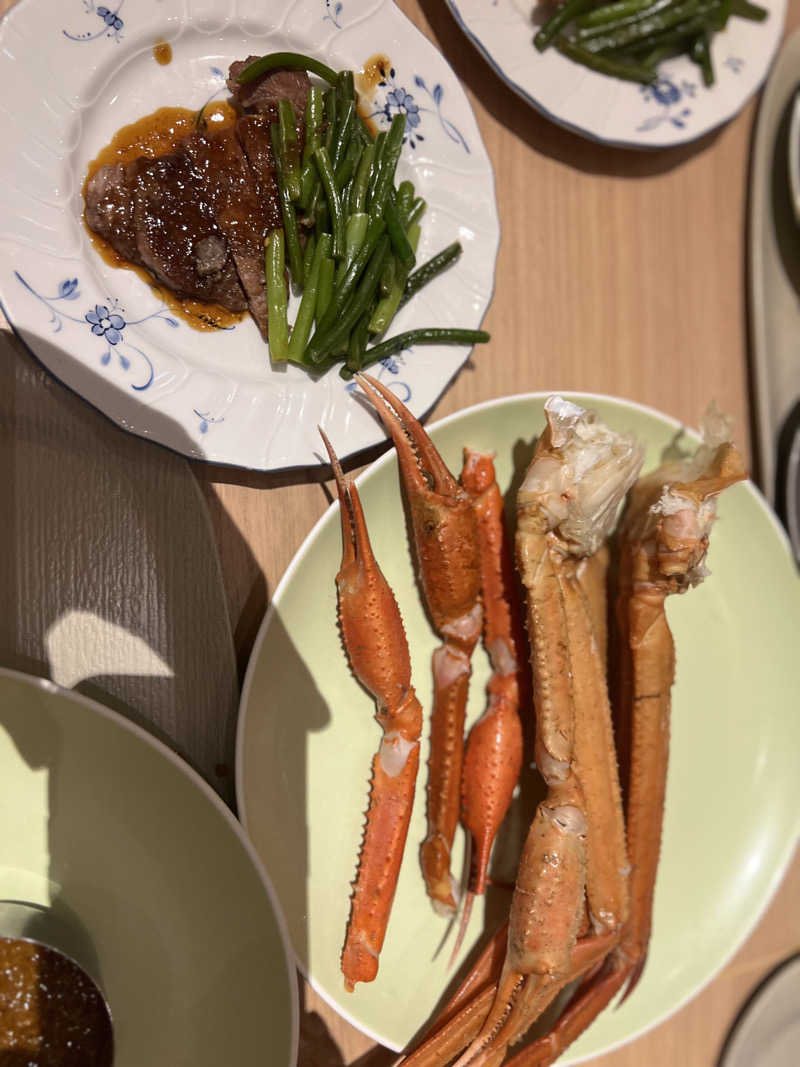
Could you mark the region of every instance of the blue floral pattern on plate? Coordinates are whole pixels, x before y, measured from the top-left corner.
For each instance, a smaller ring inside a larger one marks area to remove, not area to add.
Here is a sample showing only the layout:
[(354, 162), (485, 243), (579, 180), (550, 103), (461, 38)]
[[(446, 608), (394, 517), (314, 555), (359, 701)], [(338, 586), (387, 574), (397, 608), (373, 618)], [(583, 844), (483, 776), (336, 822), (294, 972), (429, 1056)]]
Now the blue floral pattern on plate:
[(343, 11), (343, 3), (339, 0), (325, 0), (325, 13), (323, 17), (323, 21), (329, 21), (338, 29), (342, 28), (339, 19)]
[(377, 88), (386, 89), (383, 104), (375, 109), (369, 117), (376, 118), (384, 125), (388, 126), (396, 114), (402, 113), (406, 114), (406, 129), (404, 140), (413, 149), (426, 138), (420, 130), (422, 122), (422, 115), (428, 113), (436, 116), (442, 129), (449, 139), (458, 144), (470, 155), (470, 149), (468, 143), (456, 126), (443, 115), (441, 109), (444, 92), (443, 86), (439, 83), (435, 84), (433, 89), (429, 89), (424, 79), (418, 74), (414, 76), (414, 85), (433, 105), (432, 107), (420, 104), (406, 88), (398, 83), (396, 71), (393, 66), (387, 70), (383, 67), (379, 67), (381, 79), (377, 84)]
[[(408, 404), (412, 396), (412, 389), (408, 383), (397, 378), (400, 372), (402, 364), (394, 355), (380, 361), (380, 368), (376, 376), (378, 380), (385, 381), (388, 386), (404, 404)], [(352, 393), (359, 389), (357, 382), (350, 382), (345, 387), (346, 391)], [(403, 351), (411, 351), (411, 347), (403, 349)], [(389, 377), (393, 375), (396, 378)]]
[(663, 75), (649, 85), (641, 85), (640, 90), (645, 101), (652, 102), (660, 106), (660, 111), (646, 119), (636, 127), (637, 132), (644, 132), (654, 129), (665, 122), (679, 128), (683, 128), (691, 114), (691, 108), (686, 105), (686, 100), (694, 98), (697, 90), (697, 83), (683, 79), (679, 85)]
[(199, 420), (199, 432), (204, 435), (208, 432), (210, 426), (225, 421), (224, 416), (212, 417), (209, 411), (202, 412), (197, 409), (193, 409), (193, 413)]
[(114, 354), (121, 369), (127, 373), (135, 362), (144, 377), (140, 380), (131, 384), (131, 388), (140, 393), (150, 387), (154, 379), (154, 367), (148, 355), (125, 338), (124, 331), (127, 326), (135, 326), (152, 319), (159, 319), (172, 328), (177, 328), (179, 324), (163, 307), (139, 319), (125, 319), (124, 310), (116, 299), (92, 307), (81, 317), (68, 313), (63, 306), (55, 306), (64, 301), (74, 301), (80, 298), (78, 278), (69, 278), (62, 281), (55, 296), (46, 296), (37, 291), (19, 272), (15, 271), (15, 276), (22, 286), (48, 308), (54, 334), (61, 331), (65, 321), (88, 326), (90, 334), (104, 342), (104, 350), (99, 357), (101, 365), (108, 366)]
[(62, 31), (65, 37), (75, 42), (85, 42), (97, 39), (104, 36), (117, 42), (121, 41), (124, 23), (118, 14), (126, 0), (118, 0), (116, 6), (108, 7), (103, 5), (97, 6), (93, 0), (83, 0), (83, 4), (86, 14), (93, 14), (101, 19), (102, 25), (96, 32), (88, 31), (84, 33), (76, 34), (65, 29)]

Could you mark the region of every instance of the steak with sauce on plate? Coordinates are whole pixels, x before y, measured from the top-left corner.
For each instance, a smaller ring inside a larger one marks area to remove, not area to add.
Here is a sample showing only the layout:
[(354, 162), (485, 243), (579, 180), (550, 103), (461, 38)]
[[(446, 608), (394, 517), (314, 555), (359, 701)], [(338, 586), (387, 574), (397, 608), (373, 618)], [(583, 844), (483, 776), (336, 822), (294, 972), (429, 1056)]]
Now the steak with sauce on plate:
[(147, 269), (155, 280), (178, 296), (216, 304), (235, 312), (248, 308), (265, 340), (268, 328), (264, 261), (265, 235), (282, 224), (268, 124), (276, 119), (277, 99), (286, 98), (294, 104), (299, 135), (303, 133), (305, 103), (310, 83), (305, 71), (273, 70), (246, 86), (239, 86), (235, 77), (251, 60), (232, 63), (228, 83), (241, 115), (235, 124), (213, 132), (199, 130), (178, 141), (172, 151), (155, 159), (143, 156), (129, 163), (102, 166), (87, 183), (85, 218), (89, 227), (108, 242), (121, 258)]

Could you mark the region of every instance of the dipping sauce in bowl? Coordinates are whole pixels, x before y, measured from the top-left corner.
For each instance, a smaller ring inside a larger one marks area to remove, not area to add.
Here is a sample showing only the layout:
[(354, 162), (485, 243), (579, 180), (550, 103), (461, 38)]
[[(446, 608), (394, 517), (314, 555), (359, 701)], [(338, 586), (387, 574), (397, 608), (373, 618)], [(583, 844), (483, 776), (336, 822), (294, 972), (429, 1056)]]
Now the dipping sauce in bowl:
[(23, 1064), (27, 1067), (110, 1067), (113, 1061), (113, 1036), (110, 1016), (103, 997), (93, 980), (75, 963), (62, 953), (33, 941), (20, 938), (0, 938), (0, 1067)]

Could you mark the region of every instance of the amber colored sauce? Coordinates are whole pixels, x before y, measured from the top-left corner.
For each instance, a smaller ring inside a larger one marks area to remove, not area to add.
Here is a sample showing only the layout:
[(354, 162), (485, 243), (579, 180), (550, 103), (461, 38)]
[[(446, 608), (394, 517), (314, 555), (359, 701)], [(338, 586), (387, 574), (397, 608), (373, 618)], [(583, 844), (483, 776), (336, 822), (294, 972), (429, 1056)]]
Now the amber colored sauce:
[[(90, 162), (84, 184), (84, 198), (87, 183), (100, 167), (111, 164), (125, 164), (141, 156), (152, 158), (167, 154), (172, 151), (180, 139), (190, 134), (198, 127), (198, 112), (179, 107), (165, 107), (120, 129), (109, 144)], [(84, 218), (84, 224), (93, 246), (104, 262), (110, 266), (132, 270), (148, 285), (170, 310), (192, 327), (199, 330), (210, 330), (226, 328), (242, 320), (247, 312), (233, 312), (218, 305), (205, 303), (188, 298), (182, 299), (156, 283), (151, 275), (145, 269), (122, 258), (111, 245), (89, 228)], [(205, 108), (199, 121), (209, 129), (220, 129), (233, 123), (237, 116), (232, 106), (225, 102), (212, 102)]]
[[(354, 78), (356, 87), (359, 94), (370, 98), (375, 88), (385, 77), (392, 64), (390, 59), (386, 54), (379, 53), (370, 57), (364, 65), (361, 72), (356, 73)], [(374, 138), (377, 133), (377, 129), (373, 119), (366, 115), (360, 107), (361, 117), (367, 125)]]
[(155, 43), (153, 50), (153, 54), (155, 61), (161, 65), (168, 65), (172, 59), (172, 53), (171, 44), (162, 40)]
[(355, 78), (359, 91), (365, 92), (373, 90), (385, 77), (387, 72), (392, 66), (391, 61), (387, 55), (379, 53), (369, 58)]

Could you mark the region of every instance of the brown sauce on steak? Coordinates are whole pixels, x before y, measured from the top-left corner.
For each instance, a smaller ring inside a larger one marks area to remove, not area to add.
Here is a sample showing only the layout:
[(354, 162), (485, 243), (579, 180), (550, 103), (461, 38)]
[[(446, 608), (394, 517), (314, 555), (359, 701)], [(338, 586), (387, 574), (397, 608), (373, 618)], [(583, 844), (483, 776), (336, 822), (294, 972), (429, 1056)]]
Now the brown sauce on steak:
[(113, 1063), (113, 1039), (111, 1023), (103, 998), (94, 983), (83, 970), (61, 953), (24, 939), (0, 938), (0, 1067), (108, 1067)]
[[(120, 129), (109, 144), (103, 148), (89, 165), (83, 191), (85, 202), (87, 185), (100, 168), (109, 165), (130, 163), (141, 157), (156, 159), (173, 151), (180, 140), (198, 130), (198, 113), (189, 109), (174, 107), (165, 107)], [(142, 266), (132, 263), (117, 252), (112, 245), (88, 226), (84, 211), (84, 223), (95, 250), (108, 265), (132, 270), (147, 284), (173, 313), (194, 328), (201, 330), (223, 329), (241, 321), (246, 312), (229, 310), (216, 304), (178, 296), (165, 287), (156, 283), (151, 273)], [(236, 122), (237, 114), (227, 102), (214, 102), (204, 109), (200, 122), (209, 131), (220, 130)]]

